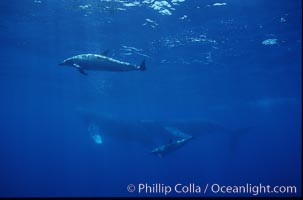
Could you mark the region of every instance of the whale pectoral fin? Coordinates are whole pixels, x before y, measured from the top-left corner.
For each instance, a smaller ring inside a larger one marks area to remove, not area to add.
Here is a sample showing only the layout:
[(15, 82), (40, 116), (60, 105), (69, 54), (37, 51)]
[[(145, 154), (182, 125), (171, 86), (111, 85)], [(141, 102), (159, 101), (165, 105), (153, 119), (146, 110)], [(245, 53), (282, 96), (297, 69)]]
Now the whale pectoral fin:
[(172, 135), (178, 138), (183, 138), (181, 139), (187, 138), (185, 139), (190, 138), (192, 137), (192, 136), (182, 131), (175, 127), (164, 127), (166, 131), (167, 131)]
[(88, 75), (87, 74), (84, 70), (83, 68), (77, 68), (80, 73), (84, 75)]
[(94, 141), (94, 142), (98, 144), (102, 144), (103, 142), (103, 140), (100, 132), (99, 127), (96, 123), (92, 122), (90, 122), (88, 127), (88, 131), (90, 134), (90, 135)]

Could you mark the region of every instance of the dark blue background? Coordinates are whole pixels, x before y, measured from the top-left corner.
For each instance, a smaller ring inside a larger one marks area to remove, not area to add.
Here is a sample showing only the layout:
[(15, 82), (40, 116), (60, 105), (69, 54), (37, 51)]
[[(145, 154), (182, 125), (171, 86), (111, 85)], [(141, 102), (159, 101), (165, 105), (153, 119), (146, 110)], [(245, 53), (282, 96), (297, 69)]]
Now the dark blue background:
[[(120, 2), (91, 1), (24, 0), (20, 1), (0, 1), (0, 121), (0, 197), (31, 196), (125, 196), (133, 195), (144, 196), (144, 194), (128, 193), (125, 187), (130, 183), (160, 183), (169, 185), (194, 183), (202, 185), (215, 183), (229, 185), (257, 184), (262, 183), (272, 185), (297, 185), (297, 195), (301, 194), (301, 118), (301, 85), (302, 5), (301, 1), (226, 0), (226, 6), (212, 6), (216, 1), (188, 0), (175, 6), (172, 15), (162, 15), (142, 2), (140, 6), (126, 7)], [(151, 155), (138, 145), (126, 145), (113, 141), (99, 145), (93, 142), (75, 109), (80, 106), (89, 106), (100, 112), (121, 119), (188, 119), (197, 118), (216, 123), (229, 129), (245, 127), (254, 127), (253, 131), (242, 137), (237, 147), (230, 149), (229, 142), (234, 139), (226, 135), (208, 135), (202, 136), (175, 152), (163, 158)], [(138, 64), (145, 57), (134, 53), (129, 56), (125, 55), (125, 50), (122, 45), (136, 47), (146, 54), (147, 71), (122, 73), (102, 72), (89, 72), (89, 76), (84, 76), (74, 69), (56, 65), (67, 57), (82, 53), (99, 53), (107, 49), (111, 49), (111, 57)], [(272, 38), (278, 39), (275, 45), (262, 45), (263, 41)], [(147, 24), (145, 19), (150, 19), (159, 24), (154, 28)], [(86, 10), (78, 6), (90, 4)], [(277, 194), (283, 196), (295, 194)], [(188, 196), (196, 194), (183, 194)]]

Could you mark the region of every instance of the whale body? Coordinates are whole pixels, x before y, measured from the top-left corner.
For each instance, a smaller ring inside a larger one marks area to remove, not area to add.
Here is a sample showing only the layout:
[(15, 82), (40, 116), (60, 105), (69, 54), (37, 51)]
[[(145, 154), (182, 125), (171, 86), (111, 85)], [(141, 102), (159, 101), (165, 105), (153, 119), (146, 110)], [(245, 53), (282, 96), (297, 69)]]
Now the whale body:
[(187, 137), (174, 141), (172, 141), (163, 145), (161, 145), (155, 148), (151, 151), (151, 153), (159, 155), (160, 157), (166, 154), (179, 148), (193, 138), (191, 137), (193, 136), (189, 135)]
[(203, 135), (222, 135), (227, 134), (230, 138), (228, 141), (231, 153), (235, 151), (237, 147), (241, 142), (241, 138), (252, 131), (253, 127), (248, 127), (233, 129), (226, 128), (218, 124), (200, 119), (193, 119), (153, 120), (131, 119), (117, 118), (101, 113), (93, 108), (80, 107), (75, 110), (76, 114), (80, 114), (85, 126), (88, 126), (88, 132), (92, 138), (93, 135), (99, 135), (103, 144), (107, 143), (109, 137), (126, 143), (124, 144), (136, 143), (141, 144), (144, 149), (151, 154), (160, 156), (161, 157), (165, 156), (185, 147), (189, 143), (195, 139), (196, 143), (201, 139)]
[(82, 74), (87, 75), (86, 70), (101, 71), (115, 71), (119, 72), (132, 71), (136, 70), (143, 71), (146, 69), (145, 64), (145, 60), (142, 61), (140, 65), (136, 65), (125, 62), (106, 56), (106, 52), (99, 55), (100, 54), (82, 54), (74, 56), (71, 57), (66, 59), (58, 65), (61, 65), (75, 67)]

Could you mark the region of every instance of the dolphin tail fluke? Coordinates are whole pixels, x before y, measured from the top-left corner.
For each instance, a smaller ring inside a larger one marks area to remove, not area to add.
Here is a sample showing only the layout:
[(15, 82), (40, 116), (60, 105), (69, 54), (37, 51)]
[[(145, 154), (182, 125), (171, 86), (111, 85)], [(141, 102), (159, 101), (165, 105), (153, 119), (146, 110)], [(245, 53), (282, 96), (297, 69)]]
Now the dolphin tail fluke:
[(146, 69), (146, 65), (145, 60), (143, 60), (140, 65), (139, 68), (141, 71), (145, 71)]

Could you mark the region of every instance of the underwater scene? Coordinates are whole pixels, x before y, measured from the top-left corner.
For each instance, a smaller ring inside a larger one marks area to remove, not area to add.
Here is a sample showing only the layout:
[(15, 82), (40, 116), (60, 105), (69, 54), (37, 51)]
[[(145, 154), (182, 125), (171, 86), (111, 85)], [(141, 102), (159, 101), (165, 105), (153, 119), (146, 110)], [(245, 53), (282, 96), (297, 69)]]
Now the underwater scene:
[(302, 193), (302, 0), (70, 0), (1, 0), (0, 5), (0, 63), (0, 197), (300, 197)]

